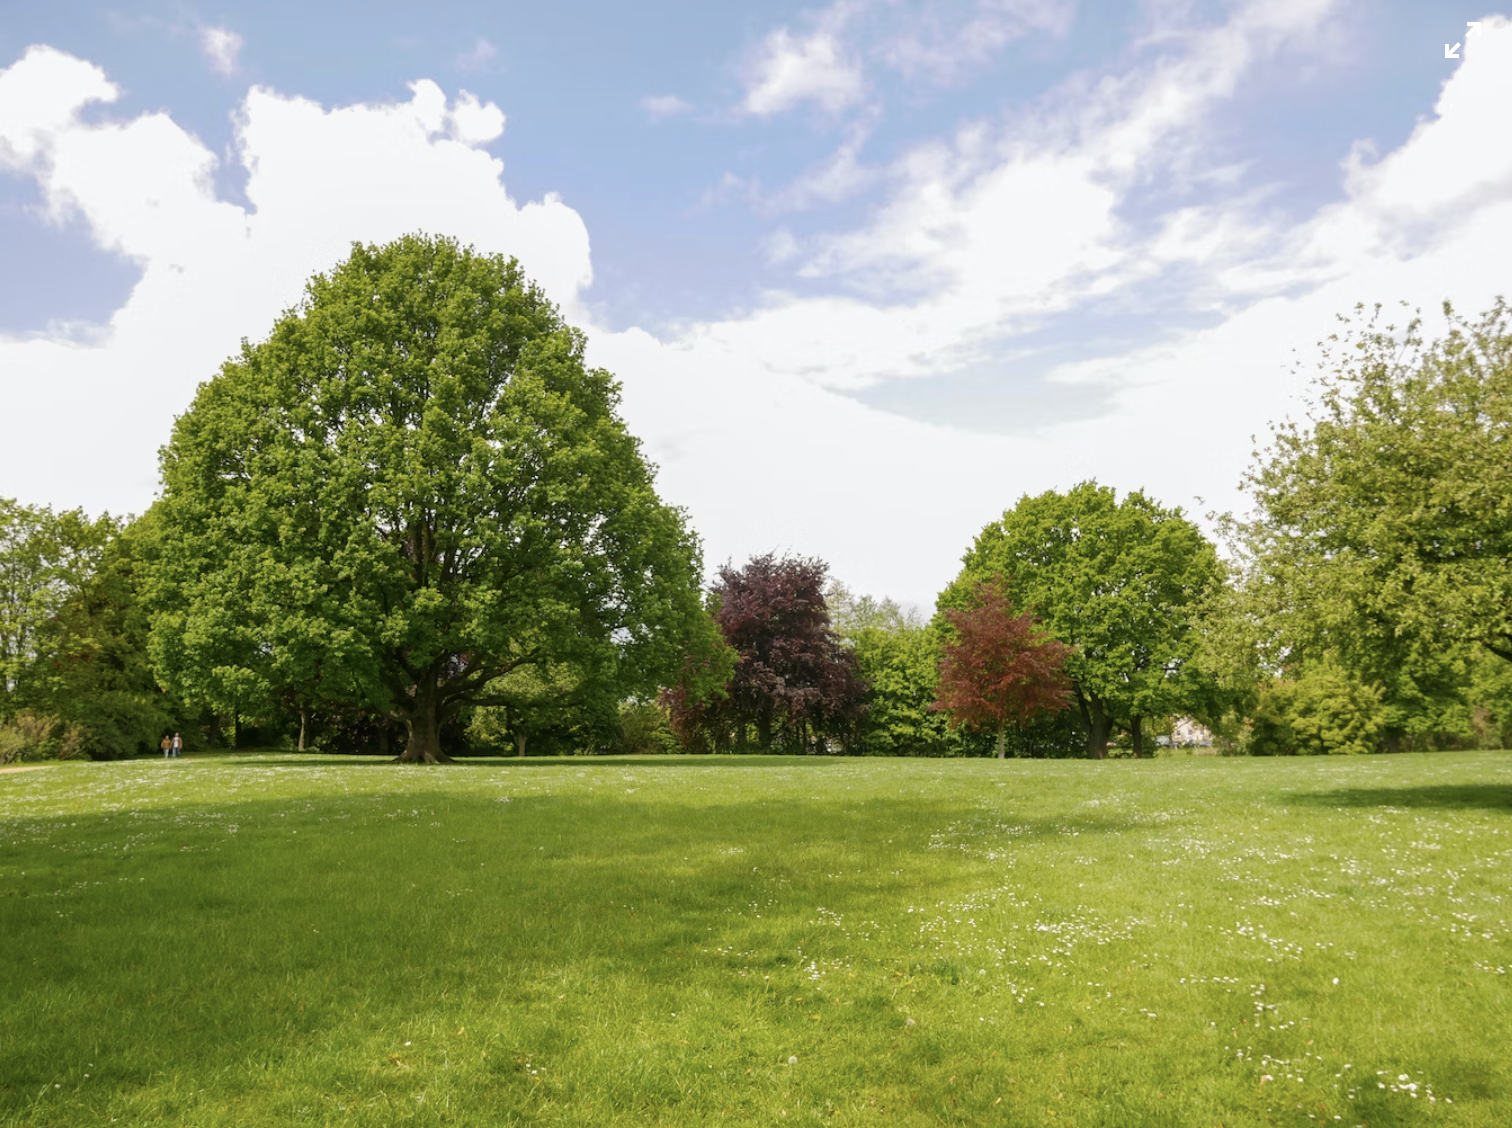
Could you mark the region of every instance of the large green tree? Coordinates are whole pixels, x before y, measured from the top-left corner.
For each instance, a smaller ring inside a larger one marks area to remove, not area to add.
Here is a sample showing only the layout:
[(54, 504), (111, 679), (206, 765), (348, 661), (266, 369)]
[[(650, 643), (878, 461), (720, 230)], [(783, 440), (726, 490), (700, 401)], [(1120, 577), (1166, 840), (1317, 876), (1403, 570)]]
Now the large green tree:
[(1014, 604), (1034, 614), (1053, 636), (1077, 650), (1064, 667), (1073, 682), (1073, 700), (1087, 735), (1087, 756), (1101, 759), (1116, 725), (1128, 729), (1141, 755), (1144, 720), (1194, 708), (1206, 693), (1205, 678), (1197, 671), (1197, 610), (1223, 578), (1214, 547), (1179, 509), (1164, 509), (1137, 490), (1119, 500), (1114, 490), (1088, 481), (1066, 491), (1024, 497), (998, 521), (986, 526), (964, 558), (960, 575), (940, 596), (937, 623), (947, 631), (946, 612), (970, 607), (973, 591), (984, 581), (1001, 580)]
[(29, 506), (0, 497), (0, 716), (25, 706), (46, 706), (60, 649), (64, 647), (63, 614), (89, 582), (119, 524), (107, 515), (91, 520), (78, 509), (58, 513), (45, 506)]
[(143, 567), (142, 551), (152, 538), (151, 517), (124, 524), (106, 544), (94, 569), (58, 615), (58, 643), (47, 677), (51, 712), (80, 728), (83, 751), (95, 759), (114, 759), (154, 750), (163, 732), (183, 729), (190, 743), (198, 743), (198, 718), (159, 686), (148, 651), (149, 618), (140, 596)]
[(952, 730), (945, 715), (933, 708), (939, 681), (940, 645), (930, 627), (900, 621), (890, 626), (867, 624), (844, 638), (856, 655), (860, 675), (867, 688), (865, 699), (867, 710), (859, 725), (859, 746), (866, 754), (908, 756), (950, 756), (967, 754), (975, 742), (964, 730)]
[(383, 246), (354, 246), (349, 259), (309, 282), (303, 301), (202, 386), (163, 452), (151, 650), (160, 676), (186, 695), (232, 711), (271, 699), (375, 708), (407, 727), (403, 762), (444, 762), (439, 731), (468, 705), (509, 705), (489, 687), (526, 666), (579, 667), (623, 694), (652, 692), (675, 677), (687, 652), (711, 641), (699, 597), (700, 553), (681, 513), (658, 500), (651, 470), (617, 413), (618, 387), (609, 373), (584, 364), (584, 342), (512, 259), (479, 254), (449, 239), (414, 235)]
[(1274, 667), (1333, 660), (1383, 691), (1387, 746), (1400, 747), (1403, 739), (1468, 726), (1464, 695), (1471, 681), (1474, 647), (1512, 661), (1512, 311), (1500, 300), (1477, 321), (1467, 322), (1446, 305), (1447, 333), (1427, 345), (1416, 317), (1400, 332), (1361, 309), (1324, 346), (1309, 419), (1279, 425), (1246, 482), (1256, 506), (1252, 519), (1236, 527), (1246, 559), (1245, 587)]
[(26, 709), (37, 727), (59, 731), (74, 754), (109, 760), (153, 748), (164, 729), (182, 722), (181, 712), (159, 687), (147, 657), (147, 617), (138, 595), (143, 522), (123, 522), (106, 515), (91, 520), (77, 510), (56, 513), (45, 507), (27, 507), (0, 498), (0, 718)]
[(859, 720), (852, 749), (870, 755), (923, 756), (963, 755), (975, 739), (963, 729), (952, 729), (946, 716), (933, 708), (939, 678), (940, 644), (934, 632), (915, 609), (906, 609), (893, 599), (854, 594), (840, 581), (832, 578), (824, 591), (832, 625), (842, 644), (854, 652), (862, 682), (866, 685), (864, 714)]

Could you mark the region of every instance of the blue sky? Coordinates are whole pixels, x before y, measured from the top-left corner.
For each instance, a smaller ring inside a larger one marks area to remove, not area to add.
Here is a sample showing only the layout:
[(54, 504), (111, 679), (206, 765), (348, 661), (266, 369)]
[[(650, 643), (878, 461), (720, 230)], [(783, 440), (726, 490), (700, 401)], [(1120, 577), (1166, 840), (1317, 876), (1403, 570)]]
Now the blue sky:
[[(347, 243), (426, 226), (523, 258), (625, 383), (626, 417), (662, 467), (663, 493), (689, 509), (714, 561), (772, 548), (825, 556), (852, 586), (928, 603), (980, 526), (1023, 493), (1094, 477), (1192, 509), (1232, 507), (1251, 436), (1296, 407), (1303, 382), (1289, 365), (1357, 300), (1482, 306), (1505, 287), (1512, 183), (1493, 123), (1504, 120), (1512, 33), (1494, 11), (1432, 3), (1307, 0), (1093, 3), (1058, 0), (840, 0), (824, 5), (362, 3), (60, 3), (0, 8), (0, 391), (33, 416), (47, 450), (87, 435), (90, 452), (50, 470), (23, 449), (0, 455), (0, 496), (139, 512), (152, 498), (154, 452), (199, 380), (298, 297), (298, 280), (330, 265)], [(1443, 57), (1473, 19), (1482, 27), (1455, 61)]]
[[(975, 118), (1012, 112), (1078, 72), (1103, 72), (1143, 50), (1135, 41), (1155, 20), (1137, 3), (1086, 4), (993, 50), (912, 73), (882, 62), (867, 68), (865, 97), (835, 110), (811, 105), (770, 117), (739, 113), (747, 68), (774, 28), (812, 29), (822, 9), (786, 4), (728, 6), (700, 4), (268, 3), (197, 10), (184, 4), (103, 5), (62, 0), (0, 15), (0, 59), (10, 62), (32, 43), (47, 43), (101, 65), (125, 90), (112, 115), (165, 110), (219, 154), (231, 150), (236, 106), (253, 82), (330, 105), (404, 98), (408, 81), (426, 76), (498, 103), (510, 117), (507, 135), (488, 147), (505, 159), (510, 193), (526, 200), (557, 191), (583, 216), (593, 234), (596, 284), (590, 296), (615, 327), (724, 315), (752, 301), (761, 288), (792, 282), (763, 252), (777, 229), (813, 232), (850, 224), (879, 195), (876, 187), (797, 209), (771, 200), (862, 128), (861, 161), (883, 167), (910, 147)], [(1282, 203), (1304, 211), (1337, 194), (1336, 160), (1359, 137), (1392, 146), (1404, 140), (1448, 71), (1436, 41), (1456, 31), (1438, 3), (1345, 6), (1323, 38), (1322, 60), (1309, 53), (1279, 58), (1248, 76), (1242, 94), (1212, 113), (1212, 156), (1247, 162), (1246, 183), (1280, 188)], [(35, 186), (7, 177), (0, 232), (30, 263), (45, 264), (47, 285), (4, 283), (0, 328), (34, 330), (60, 314), (109, 316), (136, 275), (125, 263), (92, 263), (86, 230), (39, 228), (22, 210), (38, 200)], [(876, 16), (858, 21), (859, 54), (879, 51), (941, 10), (937, 41), (962, 32), (978, 4), (878, 4)], [(221, 26), (240, 38), (232, 74), (208, 66), (201, 39)], [(246, 171), (228, 160), (217, 187), (227, 198), (240, 199)], [(1222, 19), (1223, 4), (1192, 5), (1187, 19), (1198, 25)], [(657, 97), (681, 98), (691, 109), (661, 116), (643, 103)]]

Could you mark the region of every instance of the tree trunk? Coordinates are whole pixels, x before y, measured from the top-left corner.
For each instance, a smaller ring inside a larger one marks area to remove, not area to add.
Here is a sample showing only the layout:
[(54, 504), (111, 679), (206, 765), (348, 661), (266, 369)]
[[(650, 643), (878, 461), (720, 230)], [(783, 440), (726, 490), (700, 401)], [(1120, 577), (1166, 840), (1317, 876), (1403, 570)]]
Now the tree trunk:
[(1134, 716), (1131, 722), (1130, 729), (1134, 754), (1136, 758), (1144, 758), (1144, 748), (1142, 726), (1142, 717)]
[(412, 709), (405, 719), (408, 730), (408, 740), (404, 749), (395, 760), (400, 763), (424, 763), (431, 764), (455, 762), (441, 750), (439, 740), (440, 719), (436, 686), (432, 685), (417, 687)]
[(514, 735), (517, 757), (524, 758), (526, 754), (527, 734), (520, 730), (516, 730)]
[(306, 751), (306, 740), (307, 710), (301, 706), (300, 713), (300, 725), (297, 751), (302, 752)]
[(1000, 721), (997, 732), (996, 751), (996, 757), (1000, 760), (1005, 759), (1005, 721)]
[(1077, 701), (1088, 737), (1087, 757), (1093, 759), (1105, 759), (1107, 754), (1107, 747), (1111, 732), (1111, 721), (1107, 714), (1104, 702), (1094, 694), (1084, 693), (1079, 685), (1075, 689)]
[(770, 752), (772, 740), (772, 727), (773, 715), (770, 707), (764, 707), (758, 711), (757, 720), (758, 741), (762, 752)]

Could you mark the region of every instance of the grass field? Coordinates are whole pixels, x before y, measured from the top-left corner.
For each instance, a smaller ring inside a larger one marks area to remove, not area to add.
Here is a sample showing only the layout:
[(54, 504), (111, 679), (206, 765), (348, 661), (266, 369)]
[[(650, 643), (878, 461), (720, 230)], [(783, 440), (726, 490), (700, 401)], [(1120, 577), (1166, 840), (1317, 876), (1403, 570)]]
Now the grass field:
[(940, 1124), (1117, 1126), (1512, 1124), (1512, 754), (1469, 753), (1345, 759), (1070, 762), (704, 758), (487, 761), (429, 770), (292, 754), (59, 766), (0, 777), (0, 1125), (525, 1124)]

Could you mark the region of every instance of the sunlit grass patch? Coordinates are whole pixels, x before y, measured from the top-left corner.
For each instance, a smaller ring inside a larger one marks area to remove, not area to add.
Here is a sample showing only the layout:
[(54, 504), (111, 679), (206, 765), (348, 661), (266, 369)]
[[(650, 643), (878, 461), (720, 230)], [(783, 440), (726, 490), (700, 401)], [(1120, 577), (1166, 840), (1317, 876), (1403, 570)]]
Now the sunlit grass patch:
[(1121, 763), (691, 758), (480, 762), (436, 770), (294, 755), (86, 765), (0, 777), (0, 889), (8, 962), (0, 997), (0, 1124), (350, 1124), (937, 1123), (1137, 1125), (1512, 1123), (1512, 1068), (1507, 1064), (1512, 758), (1497, 753), (1334, 760), (1170, 760)]

